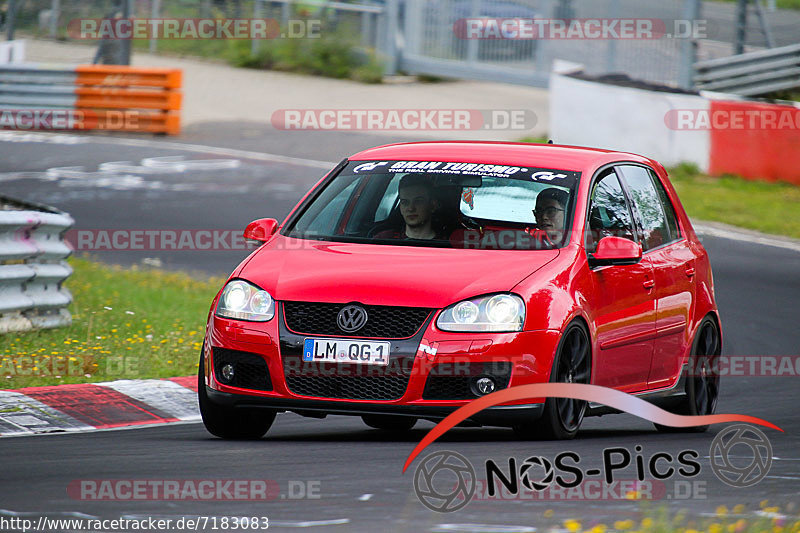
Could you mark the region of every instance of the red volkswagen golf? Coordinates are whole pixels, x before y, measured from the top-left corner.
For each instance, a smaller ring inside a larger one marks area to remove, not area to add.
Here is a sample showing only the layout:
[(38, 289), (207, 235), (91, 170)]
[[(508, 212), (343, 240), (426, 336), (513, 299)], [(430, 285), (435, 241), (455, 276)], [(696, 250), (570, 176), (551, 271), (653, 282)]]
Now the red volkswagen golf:
[[(637, 155), (577, 147), (494, 142), (429, 142), (389, 145), (366, 150), (341, 162), (302, 199), (282, 224), (271, 218), (251, 222), (244, 236), (264, 243), (236, 268), (211, 305), (199, 368), (199, 401), (204, 423), (212, 434), (225, 438), (259, 438), (268, 431), (278, 412), (288, 411), (319, 419), (331, 414), (360, 416), (372, 428), (397, 431), (410, 429), (418, 419), (439, 420), (469, 401), (504, 388), (543, 382), (591, 383), (626, 391), (683, 414), (709, 414), (715, 411), (719, 386), (715, 360), (721, 350), (721, 333), (709, 261), (660, 163)], [(475, 424), (512, 427), (522, 438), (574, 438), (584, 417), (608, 412), (604, 407), (570, 399), (542, 398), (486, 409), (467, 421)]]

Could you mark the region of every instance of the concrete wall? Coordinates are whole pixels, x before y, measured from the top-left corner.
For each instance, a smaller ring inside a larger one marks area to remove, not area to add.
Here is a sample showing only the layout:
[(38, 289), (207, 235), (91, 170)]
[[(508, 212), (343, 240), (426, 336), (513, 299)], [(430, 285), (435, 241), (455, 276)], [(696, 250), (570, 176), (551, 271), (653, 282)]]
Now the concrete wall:
[(671, 111), (683, 109), (708, 110), (710, 104), (708, 100), (699, 96), (667, 93), (622, 87), (577, 79), (563, 74), (552, 73), (550, 84), (550, 136), (555, 143), (595, 147), (631, 152), (652, 158), (667, 166), (675, 165), (681, 162), (693, 162), (705, 171), (709, 168), (710, 136), (708, 131), (693, 131), (670, 129), (666, 123)]

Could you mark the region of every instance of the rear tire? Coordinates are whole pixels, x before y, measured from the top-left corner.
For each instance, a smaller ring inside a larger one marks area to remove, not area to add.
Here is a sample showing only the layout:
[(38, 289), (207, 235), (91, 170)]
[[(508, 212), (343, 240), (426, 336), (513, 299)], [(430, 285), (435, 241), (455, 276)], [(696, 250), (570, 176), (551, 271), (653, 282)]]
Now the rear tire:
[[(721, 346), (719, 330), (715, 320), (708, 315), (700, 324), (693, 342), (689, 368), (689, 374), (686, 379), (686, 394), (678, 405), (669, 411), (683, 415), (708, 415), (715, 413), (719, 392), (720, 377), (716, 371), (717, 359), (721, 352)], [(653, 424), (658, 431), (668, 433), (702, 433), (708, 429), (708, 425), (689, 427), (676, 427)]]
[(396, 415), (362, 415), (362, 421), (368, 426), (377, 429), (394, 432), (404, 432), (409, 430), (416, 424), (417, 420), (416, 418)]
[[(567, 440), (575, 437), (582, 422), (587, 405), (585, 401), (566, 398), (546, 398), (543, 414), (539, 420), (518, 425), (513, 428), (518, 437), (525, 440)], [(551, 382), (581, 383), (589, 384), (591, 380), (591, 347), (590, 338), (585, 326), (580, 321), (574, 321), (566, 329), (559, 343), (551, 375)]]
[(265, 435), (270, 428), (276, 416), (276, 411), (272, 409), (248, 409), (223, 406), (213, 403), (208, 397), (205, 384), (203, 348), (201, 352), (198, 374), (198, 396), (199, 406), (203, 422), (207, 430), (212, 434), (223, 439), (240, 440), (248, 440), (259, 439)]

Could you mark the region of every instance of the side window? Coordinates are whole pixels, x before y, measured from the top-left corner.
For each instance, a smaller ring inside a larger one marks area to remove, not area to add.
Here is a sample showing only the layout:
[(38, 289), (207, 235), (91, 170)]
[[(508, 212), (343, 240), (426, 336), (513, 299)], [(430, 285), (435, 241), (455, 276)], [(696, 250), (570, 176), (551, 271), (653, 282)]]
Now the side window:
[(656, 174), (651, 170), (647, 169), (656, 188), (664, 210), (671, 237), (670, 241), (674, 241), (680, 239), (680, 230), (677, 222), (677, 218), (675, 214), (674, 207), (663, 185)]
[(644, 251), (664, 245), (672, 240), (671, 232), (668, 226), (663, 206), (650, 174), (646, 168), (632, 165), (621, 165), (621, 169), (623, 177), (628, 187), (634, 205), (638, 214), (638, 220), (642, 233), (640, 241)]
[(586, 236), (586, 248), (589, 253), (594, 252), (600, 239), (607, 236), (615, 236), (635, 240), (630, 209), (616, 173), (612, 171), (596, 182), (592, 191), (588, 223), (589, 227)]
[(382, 198), (377, 208), (373, 221), (378, 222), (387, 219), (397, 200), (398, 194), (398, 188), (401, 177), (406, 174), (399, 174), (394, 176), (386, 189)]

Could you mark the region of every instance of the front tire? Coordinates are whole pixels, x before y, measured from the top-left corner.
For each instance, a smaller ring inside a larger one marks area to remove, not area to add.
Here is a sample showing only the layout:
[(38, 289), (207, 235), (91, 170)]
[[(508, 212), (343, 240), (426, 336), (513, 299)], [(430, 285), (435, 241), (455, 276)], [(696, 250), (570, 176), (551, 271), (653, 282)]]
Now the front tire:
[[(686, 380), (686, 393), (679, 404), (670, 411), (676, 414), (695, 416), (700, 415), (709, 415), (715, 413), (719, 392), (720, 377), (717, 371), (717, 359), (721, 352), (721, 345), (719, 331), (716, 321), (708, 315), (701, 323), (692, 346), (689, 369), (689, 375)], [(676, 427), (654, 424), (658, 431), (670, 433), (702, 433), (708, 429), (708, 425), (689, 427)]]
[(417, 423), (417, 418), (401, 416), (393, 415), (362, 415), (362, 421), (368, 426), (377, 429), (393, 432), (404, 432), (409, 430)]
[(223, 406), (213, 403), (208, 397), (205, 382), (203, 348), (201, 352), (198, 374), (198, 399), (202, 420), (207, 430), (212, 434), (223, 439), (240, 440), (250, 440), (259, 439), (265, 435), (270, 428), (276, 416), (276, 411), (272, 409), (245, 409)]
[[(584, 417), (587, 405), (585, 401), (566, 398), (546, 398), (542, 417), (538, 420), (518, 425), (513, 428), (519, 437), (526, 440), (567, 440), (575, 437)], [(582, 322), (574, 321), (566, 329), (559, 343), (551, 375), (551, 382), (590, 384), (591, 375), (591, 346), (588, 332)]]

